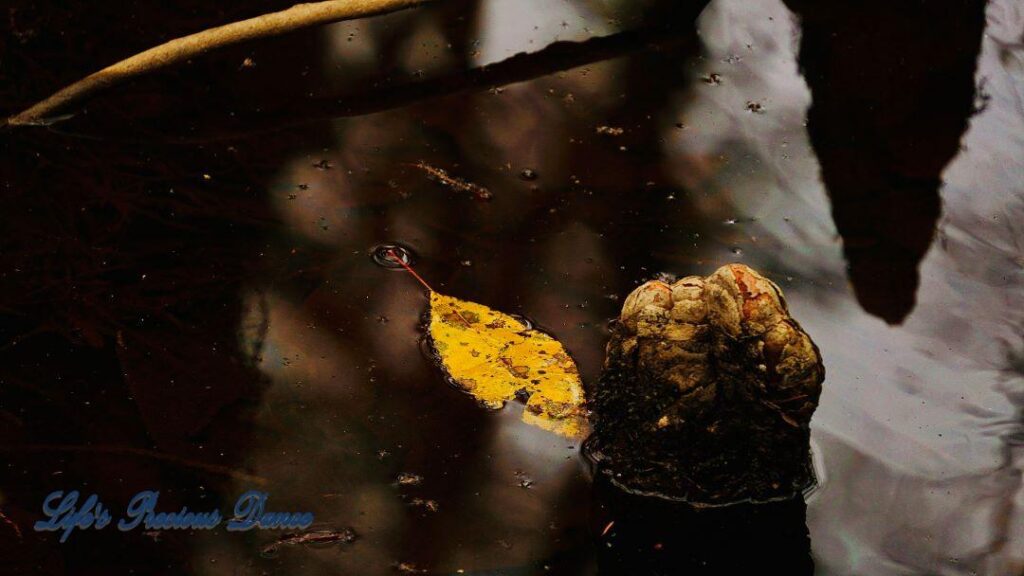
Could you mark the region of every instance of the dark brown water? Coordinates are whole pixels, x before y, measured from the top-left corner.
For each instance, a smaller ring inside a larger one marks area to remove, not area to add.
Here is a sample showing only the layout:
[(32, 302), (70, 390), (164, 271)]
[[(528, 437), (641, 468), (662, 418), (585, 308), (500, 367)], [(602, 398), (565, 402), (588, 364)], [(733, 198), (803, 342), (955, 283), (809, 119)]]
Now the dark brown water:
[[(341, 24), (232, 48), (106, 92), (62, 124), (0, 132), (3, 207), (0, 211), (0, 514), (0, 573), (23, 574), (629, 574), (721, 573), (734, 566), (785, 566), (789, 572), (851, 574), (1024, 574), (1024, 429), (1024, 8), (1015, 0), (886, 3), (676, 2), (461, 0), (368, 21)], [(491, 413), (449, 385), (421, 351), (419, 322), (427, 301), (412, 277), (375, 264), (372, 250), (394, 242), (415, 251), (417, 270), (442, 292), (528, 317), (565, 344), (591, 386), (600, 371), (608, 323), (634, 285), (659, 273), (706, 275), (725, 262), (744, 262), (778, 281), (794, 315), (821, 348), (828, 375), (811, 431), (820, 486), (806, 501), (709, 517), (611, 495), (592, 486), (577, 444), (521, 423), (518, 403)], [(237, 7), (194, 2), (105, 5), (17, 1), (0, 11), (0, 106), (7, 115), (105, 64), (175, 36), (290, 5), (266, 0)], [(160, 490), (161, 509), (229, 509), (240, 492), (266, 490), (275, 509), (312, 511), (328, 542), (280, 544), (276, 532), (76, 531), (65, 544), (31, 529), (52, 490), (95, 492), (116, 512), (139, 490)], [(420, 161), (487, 190), (490, 197), (431, 181)], [(467, 76), (463, 70), (543, 48), (557, 40), (577, 42)]]

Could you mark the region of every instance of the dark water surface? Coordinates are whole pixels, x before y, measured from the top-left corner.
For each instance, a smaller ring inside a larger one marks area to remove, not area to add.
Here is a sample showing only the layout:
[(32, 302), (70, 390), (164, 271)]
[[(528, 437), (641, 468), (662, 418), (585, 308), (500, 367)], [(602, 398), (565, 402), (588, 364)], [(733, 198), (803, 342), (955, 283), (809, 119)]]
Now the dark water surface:
[[(765, 1), (459, 0), (366, 21), (343, 23), (225, 50), (103, 93), (65, 123), (0, 132), (0, 276), (0, 574), (692, 574), (755, 566), (796, 574), (1024, 574), (1024, 6), (1016, 0), (884, 3)], [(563, 342), (592, 386), (600, 372), (609, 321), (633, 286), (659, 273), (706, 275), (725, 262), (747, 263), (780, 283), (794, 315), (820, 347), (828, 375), (811, 430), (820, 487), (803, 501), (710, 516), (621, 497), (591, 483), (579, 444), (523, 424), (518, 403), (492, 413), (448, 385), (420, 348), (424, 291), (408, 274), (375, 264), (372, 249), (387, 242), (411, 248), (417, 271), (442, 292), (528, 317)], [(191, 1), (97, 5), (16, 1), (0, 11), (0, 105), (6, 116), (97, 68), (165, 40), (291, 4), (262, 0), (235, 7)], [(272, 531), (76, 531), (66, 543), (31, 530), (45, 495), (56, 489), (95, 492), (116, 512), (139, 490), (159, 488), (162, 509), (229, 509), (240, 492), (267, 490), (272, 509), (313, 511), (328, 543), (281, 543)], [(478, 74), (462, 72), (558, 41), (576, 42)], [(416, 163), (438, 167), (489, 192), (438, 185)]]

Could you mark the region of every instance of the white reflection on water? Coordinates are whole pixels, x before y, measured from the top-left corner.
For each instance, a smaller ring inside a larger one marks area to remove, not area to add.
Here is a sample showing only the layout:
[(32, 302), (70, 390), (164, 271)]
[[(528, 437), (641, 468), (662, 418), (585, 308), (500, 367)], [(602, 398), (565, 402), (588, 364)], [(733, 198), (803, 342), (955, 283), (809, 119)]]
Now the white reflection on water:
[[(743, 224), (743, 260), (782, 278), (794, 314), (821, 347), (828, 371), (822, 402), (811, 426), (823, 450), (830, 480), (809, 508), (808, 519), (816, 563), (821, 573), (854, 574), (998, 574), (1019, 573), (1024, 563), (1024, 492), (1021, 488), (1021, 369), (1010, 370), (1010, 360), (1020, 353), (1024, 328), (1024, 228), (1024, 46), (1024, 8), (1011, 0), (992, 1), (977, 76), (988, 95), (987, 106), (973, 118), (961, 152), (946, 169), (941, 193), (945, 213), (935, 242), (922, 264), (916, 309), (902, 326), (890, 327), (860, 309), (845, 281), (844, 264), (803, 122), (811, 97), (796, 67), (798, 26), (780, 2), (747, 3), (736, 0), (717, 0), (704, 12), (699, 23), (707, 55), (702, 74), (721, 74), (721, 85), (701, 85), (684, 111), (688, 127), (669, 144), (670, 151), (728, 156), (731, 168), (715, 175), (709, 185), (720, 188), (731, 201), (702, 204), (710, 221), (749, 216), (757, 220)], [(723, 229), (712, 249), (718, 258), (737, 232)], [(764, 114), (752, 114), (743, 106), (750, 100), (764, 103)]]

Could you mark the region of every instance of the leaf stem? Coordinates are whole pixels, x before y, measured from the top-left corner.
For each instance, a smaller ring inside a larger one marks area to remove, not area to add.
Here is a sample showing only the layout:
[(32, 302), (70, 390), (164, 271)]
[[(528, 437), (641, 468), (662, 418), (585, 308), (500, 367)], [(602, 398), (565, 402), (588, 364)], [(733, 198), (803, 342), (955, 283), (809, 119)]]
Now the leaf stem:
[(398, 254), (394, 249), (388, 249), (388, 256), (400, 265), (425, 287), (430, 292), (434, 292), (434, 291), (421, 276), (406, 263)]

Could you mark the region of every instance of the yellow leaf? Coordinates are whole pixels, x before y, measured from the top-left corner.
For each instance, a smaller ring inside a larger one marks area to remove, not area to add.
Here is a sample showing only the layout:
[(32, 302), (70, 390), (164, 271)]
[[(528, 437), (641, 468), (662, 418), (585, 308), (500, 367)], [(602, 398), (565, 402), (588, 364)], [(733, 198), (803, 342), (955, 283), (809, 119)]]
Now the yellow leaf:
[(576, 365), (559, 342), (547, 334), (530, 328), (514, 317), (475, 303), (461, 300), (431, 291), (429, 333), (431, 343), (449, 377), (459, 386), (488, 407), (496, 410), (521, 393), (529, 396), (523, 418), (526, 422), (567, 437), (582, 438), (587, 431), (583, 388)]

